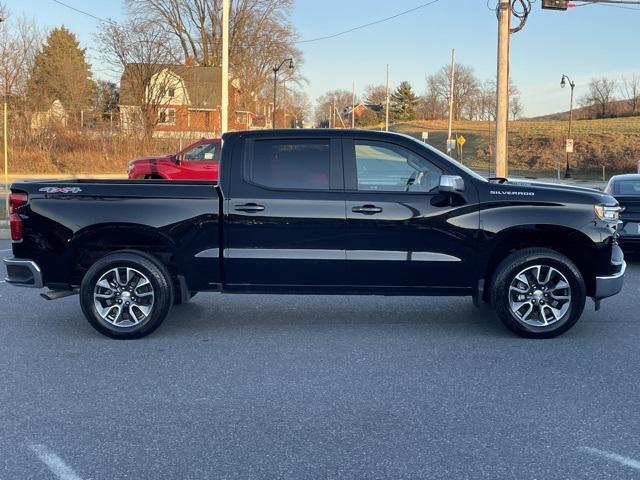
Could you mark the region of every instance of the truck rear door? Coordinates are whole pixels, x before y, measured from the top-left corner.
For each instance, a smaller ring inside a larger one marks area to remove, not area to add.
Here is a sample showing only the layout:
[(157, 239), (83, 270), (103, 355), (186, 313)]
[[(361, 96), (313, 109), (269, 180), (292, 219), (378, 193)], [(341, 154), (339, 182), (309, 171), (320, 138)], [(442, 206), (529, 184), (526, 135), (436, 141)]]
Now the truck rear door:
[(346, 219), (343, 175), (340, 139), (313, 135), (306, 138), (299, 135), (276, 137), (270, 135), (263, 138), (257, 136), (242, 140), (240, 148), (235, 148), (230, 177), (229, 195), (225, 203), (225, 229), (224, 272), (228, 289), (240, 289), (261, 286), (267, 289), (292, 291), (290, 286), (323, 287), (344, 284)]

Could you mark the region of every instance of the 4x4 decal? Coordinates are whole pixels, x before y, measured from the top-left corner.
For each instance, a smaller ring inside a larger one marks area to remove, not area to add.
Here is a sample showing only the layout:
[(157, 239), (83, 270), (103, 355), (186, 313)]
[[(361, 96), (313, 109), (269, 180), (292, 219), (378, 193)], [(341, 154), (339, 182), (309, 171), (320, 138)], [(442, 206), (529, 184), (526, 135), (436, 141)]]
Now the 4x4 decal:
[(39, 189), (40, 192), (49, 193), (49, 194), (60, 193), (79, 193), (83, 190), (79, 187), (44, 187)]

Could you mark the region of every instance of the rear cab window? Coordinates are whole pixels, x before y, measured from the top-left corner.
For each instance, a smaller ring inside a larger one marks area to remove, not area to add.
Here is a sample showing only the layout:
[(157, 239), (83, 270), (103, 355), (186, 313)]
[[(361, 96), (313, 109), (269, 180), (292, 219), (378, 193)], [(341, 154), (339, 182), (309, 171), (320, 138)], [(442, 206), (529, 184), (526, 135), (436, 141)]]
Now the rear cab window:
[(245, 181), (263, 188), (281, 190), (302, 190), (327, 191), (333, 188), (332, 175), (336, 173), (332, 163), (332, 140), (328, 138), (290, 138), (288, 139), (260, 139), (250, 142), (250, 147), (245, 161), (244, 176)]

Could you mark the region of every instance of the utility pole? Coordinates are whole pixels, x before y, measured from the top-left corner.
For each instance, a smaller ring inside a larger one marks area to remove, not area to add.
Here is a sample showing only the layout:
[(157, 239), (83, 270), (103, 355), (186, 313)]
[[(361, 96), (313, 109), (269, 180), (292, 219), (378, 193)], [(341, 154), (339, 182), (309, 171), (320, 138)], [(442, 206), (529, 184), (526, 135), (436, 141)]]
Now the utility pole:
[(221, 95), (221, 134), (227, 133), (228, 125), (229, 94), (228, 90), (229, 86), (229, 27), (230, 5), (230, 0), (222, 0), (222, 50)]
[(386, 96), (385, 119), (385, 131), (388, 132), (389, 130), (389, 114), (390, 92), (390, 67), (388, 63), (387, 65), (386, 80)]
[[(8, 86), (4, 84), (3, 101), (3, 143), (4, 165), (4, 182), (6, 197), (5, 203), (7, 217), (9, 214), (9, 194), (8, 171)], [(6, 20), (4, 17), (0, 17), (0, 23)]]
[(454, 93), (455, 71), (455, 49), (452, 49), (451, 70), (451, 75), (449, 103), (449, 115), (448, 130), (447, 147), (446, 145), (447, 154), (450, 154), (452, 150), (451, 146), (452, 136), (453, 107), (454, 103)]
[(351, 120), (351, 129), (355, 128), (355, 82), (353, 82), (352, 87), (352, 101)]
[(508, 177), (507, 152), (507, 133), (509, 106), (509, 50), (510, 34), (511, 0), (500, 0), (498, 7), (499, 26), (498, 37), (497, 66), (497, 85), (496, 126), (496, 161), (495, 165), (497, 177)]

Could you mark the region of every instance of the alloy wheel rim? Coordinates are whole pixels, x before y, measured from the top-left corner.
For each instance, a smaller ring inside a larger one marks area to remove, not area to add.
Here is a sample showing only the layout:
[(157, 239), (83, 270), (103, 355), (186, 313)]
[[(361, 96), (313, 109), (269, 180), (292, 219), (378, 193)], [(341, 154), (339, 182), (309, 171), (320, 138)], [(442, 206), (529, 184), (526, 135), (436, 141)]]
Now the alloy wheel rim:
[(136, 326), (148, 319), (153, 310), (155, 297), (153, 287), (147, 276), (138, 270), (130, 267), (117, 267), (109, 270), (102, 275), (96, 284), (93, 295), (94, 299), (94, 305), (99, 316), (110, 325), (120, 328)]
[(509, 304), (511, 312), (520, 322), (533, 327), (545, 327), (557, 323), (565, 316), (571, 305), (571, 290), (570, 285), (565, 275), (553, 267), (546, 265), (534, 265), (521, 270), (513, 279), (509, 288)]

